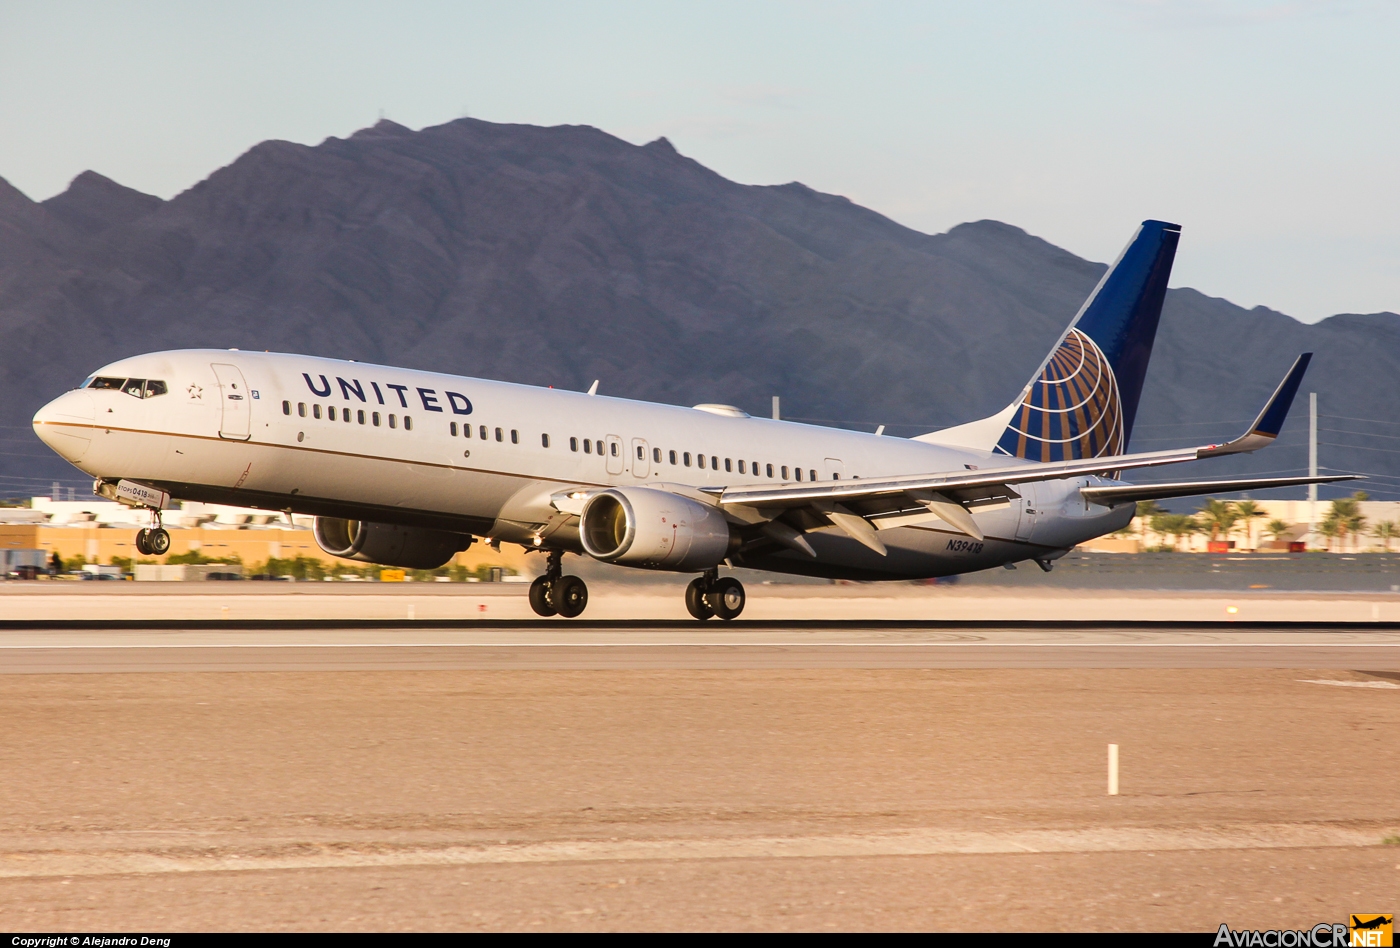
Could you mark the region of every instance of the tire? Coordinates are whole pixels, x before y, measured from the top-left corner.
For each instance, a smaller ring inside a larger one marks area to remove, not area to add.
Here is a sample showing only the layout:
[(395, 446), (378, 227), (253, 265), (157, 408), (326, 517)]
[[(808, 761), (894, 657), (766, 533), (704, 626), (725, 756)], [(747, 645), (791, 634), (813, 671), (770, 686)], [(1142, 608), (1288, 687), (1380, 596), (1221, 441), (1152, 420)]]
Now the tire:
[(685, 604), (688, 612), (697, 620), (704, 621), (712, 617), (714, 612), (705, 599), (705, 582), (703, 578), (697, 578), (687, 586), (685, 594)]
[(163, 528), (158, 528), (148, 532), (147, 545), (150, 553), (154, 555), (164, 555), (169, 551), (171, 544), (171, 540), (167, 531)]
[(744, 588), (738, 580), (729, 577), (718, 580), (704, 597), (705, 604), (722, 620), (730, 621), (739, 616), (744, 608), (746, 600)]
[(149, 530), (143, 529), (138, 531), (135, 541), (136, 550), (142, 555), (147, 556), (151, 555), (148, 538), (149, 534)]
[(574, 618), (582, 614), (586, 608), (588, 600), (588, 593), (586, 585), (583, 580), (575, 576), (564, 576), (557, 581), (551, 598), (560, 615), (566, 618)]
[(536, 614), (543, 617), (550, 617), (556, 615), (558, 611), (550, 602), (550, 590), (547, 576), (540, 576), (532, 582), (529, 592), (529, 603)]

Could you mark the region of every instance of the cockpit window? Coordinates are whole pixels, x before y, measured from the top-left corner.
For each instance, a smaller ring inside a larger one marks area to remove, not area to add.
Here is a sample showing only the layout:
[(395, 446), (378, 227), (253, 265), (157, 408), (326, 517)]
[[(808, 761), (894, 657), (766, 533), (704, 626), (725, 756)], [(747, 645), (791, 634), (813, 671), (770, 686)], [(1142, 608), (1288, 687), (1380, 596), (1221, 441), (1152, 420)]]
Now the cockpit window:
[(168, 390), (165, 382), (158, 380), (110, 378), (108, 377), (93, 377), (86, 387), (91, 389), (118, 390), (137, 398), (149, 398), (165, 394)]

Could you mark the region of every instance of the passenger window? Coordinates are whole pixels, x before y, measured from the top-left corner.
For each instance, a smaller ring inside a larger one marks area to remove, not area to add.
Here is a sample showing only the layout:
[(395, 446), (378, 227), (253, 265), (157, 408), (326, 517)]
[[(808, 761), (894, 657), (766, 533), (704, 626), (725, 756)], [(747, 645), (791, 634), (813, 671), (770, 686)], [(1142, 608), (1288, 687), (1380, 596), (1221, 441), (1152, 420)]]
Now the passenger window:
[(464, 423), (462, 426), (462, 433), (463, 437), (468, 439), (472, 437), (472, 428), (470, 424)]
[(381, 415), (377, 412), (372, 412), (372, 426), (381, 426)]
[(518, 430), (512, 428), (511, 433), (511, 444), (519, 444), (519, 439)]
[(503, 442), (503, 429), (498, 427), (494, 429), (495, 440), (498, 442)]
[(619, 445), (616, 441), (610, 444), (610, 452), (612, 456), (616, 457), (620, 456)]
[(412, 430), (412, 421), (411, 416), (404, 416), (403, 425), (405, 430)]
[(697, 456), (697, 463), (699, 468), (703, 470), (706, 466), (706, 458), (702, 453)]
[(391, 412), (388, 416), (388, 424), (391, 429), (397, 428), (397, 415)]
[[(754, 476), (760, 476), (760, 467), (759, 462), (751, 462), (751, 466), (752, 472)], [(770, 472), (771, 475), (771, 469)]]
[(802, 470), (799, 468), (795, 469), (796, 480), (799, 482), (802, 480)]
[(488, 430), (486, 426), (480, 425), (478, 430), (479, 438), (482, 440), (488, 440)]
[(732, 472), (732, 462), (730, 458), (726, 458), (724, 464), (726, 472)]
[(603, 441), (599, 440), (595, 442), (596, 453), (601, 456), (605, 453)]
[(575, 437), (570, 437), (569, 442), (571, 452), (576, 452), (579, 450), (578, 439)]
[(342, 409), (342, 420), (346, 423), (351, 423), (352, 420), (351, 411), (348, 407)]
[(95, 377), (92, 381), (89, 387), (96, 390), (122, 390), (125, 380), (117, 378)]
[(717, 456), (711, 456), (710, 460), (711, 462), (711, 468), (715, 470), (719, 470), (719, 462)]
[(669, 450), (669, 461), (671, 465), (677, 465), (677, 452), (673, 450)]
[(817, 476), (817, 472), (812, 468), (809, 472), (809, 480), (814, 482), (818, 479)]
[(685, 467), (690, 467), (692, 463), (692, 456), (688, 451), (683, 454), (683, 462)]
[(366, 421), (366, 414), (364, 410), (357, 410), (357, 420), (359, 425), (364, 425)]
[(788, 466), (781, 466), (781, 474), (783, 481), (788, 479)]
[(661, 449), (657, 448), (653, 448), (653, 461), (658, 464), (662, 462), (662, 454)]
[(456, 437), (458, 434), (458, 424), (455, 422), (450, 422), (450, 428), (451, 436)]
[(290, 415), (291, 413), (290, 402), (285, 399), (282, 403), (282, 408), (284, 415)]
[(145, 380), (141, 379), (129, 379), (125, 384), (122, 390), (127, 394), (137, 398), (142, 398), (145, 386)]
[(298, 403), (298, 415), (303, 418), (307, 415), (305, 403)]
[(151, 380), (146, 383), (145, 392), (145, 397), (149, 398), (159, 396), (167, 393), (167, 387), (165, 381)]
[(322, 415), (321, 407), (318, 403), (312, 406), (313, 416), (316, 419), (321, 419)]
[(592, 454), (592, 443), (590, 439), (584, 439), (583, 445), (584, 449), (584, 453), (588, 454)]
[(773, 476), (773, 466), (771, 463), (766, 465), (766, 471), (767, 477), (772, 478)]
[(836, 472), (833, 472), (832, 477), (833, 480), (839, 480), (840, 478), (840, 474)]
[(548, 433), (543, 433), (541, 436), (542, 443), (542, 447), (546, 449), (550, 447), (550, 439)]
[(738, 473), (742, 474), (746, 474), (746, 463), (742, 458), (738, 462)]
[(645, 460), (645, 450), (642, 446), (638, 445), (637, 448), (637, 460)]

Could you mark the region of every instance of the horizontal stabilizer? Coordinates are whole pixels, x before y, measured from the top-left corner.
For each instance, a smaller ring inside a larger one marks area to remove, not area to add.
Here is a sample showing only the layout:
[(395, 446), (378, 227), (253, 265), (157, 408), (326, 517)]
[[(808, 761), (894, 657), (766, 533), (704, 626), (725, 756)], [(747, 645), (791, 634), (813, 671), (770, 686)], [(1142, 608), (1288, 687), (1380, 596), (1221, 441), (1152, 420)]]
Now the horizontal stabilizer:
[(1256, 478), (1231, 480), (1165, 483), (1081, 488), (1080, 494), (1088, 501), (1109, 506), (1132, 502), (1275, 488), (1336, 482), (1357, 479), (1359, 475), (1332, 475), (1315, 477)]

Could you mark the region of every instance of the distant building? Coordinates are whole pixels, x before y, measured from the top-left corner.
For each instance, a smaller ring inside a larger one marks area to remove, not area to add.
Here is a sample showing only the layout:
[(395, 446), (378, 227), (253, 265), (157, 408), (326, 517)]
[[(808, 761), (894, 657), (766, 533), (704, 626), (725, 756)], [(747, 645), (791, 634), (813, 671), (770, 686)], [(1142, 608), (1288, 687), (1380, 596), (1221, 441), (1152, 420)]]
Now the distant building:
[[(46, 567), (55, 552), (66, 561), (81, 557), (87, 564), (108, 566), (116, 559), (164, 564), (169, 556), (196, 552), (213, 560), (237, 556), (245, 566), (302, 557), (320, 562), (327, 569), (337, 563), (359, 569), (369, 564), (336, 558), (322, 551), (313, 538), (314, 517), (293, 514), (289, 524), (285, 515), (264, 510), (185, 502), (176, 509), (163, 511), (163, 522), (171, 537), (171, 549), (165, 557), (144, 556), (135, 549), (136, 532), (149, 524), (144, 512), (95, 497), (87, 500), (55, 501), (48, 497), (33, 497), (29, 508), (0, 508), (0, 577), (22, 565)], [(543, 570), (543, 558), (537, 555), (530, 559), (517, 547), (505, 547), (498, 552), (479, 542), (455, 557), (453, 562), (472, 571), (483, 565), (528, 576)]]

